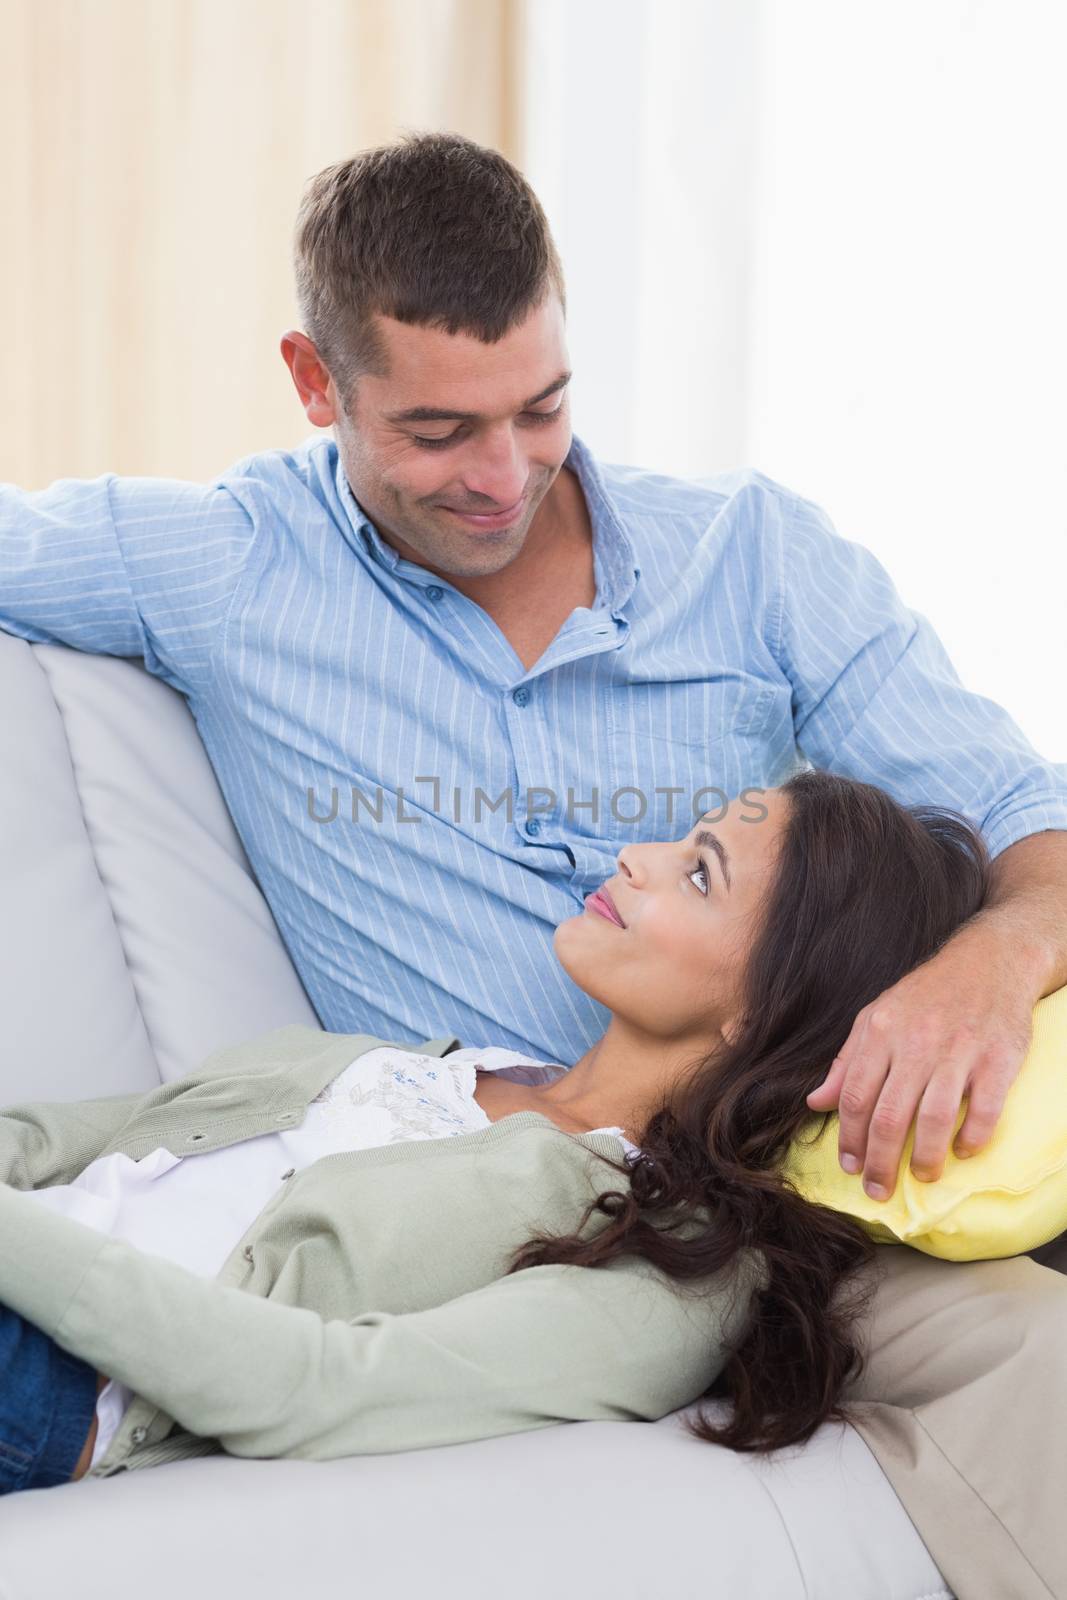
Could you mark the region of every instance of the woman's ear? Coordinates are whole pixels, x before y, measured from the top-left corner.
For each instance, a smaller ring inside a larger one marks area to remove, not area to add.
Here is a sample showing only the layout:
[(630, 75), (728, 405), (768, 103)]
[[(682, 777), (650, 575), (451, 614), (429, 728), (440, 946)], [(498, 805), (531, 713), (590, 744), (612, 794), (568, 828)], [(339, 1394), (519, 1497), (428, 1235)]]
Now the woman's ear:
[(741, 1017), (735, 1013), (725, 1019), (720, 1025), (719, 1031), (725, 1042), (731, 1046), (736, 1043), (741, 1031)]

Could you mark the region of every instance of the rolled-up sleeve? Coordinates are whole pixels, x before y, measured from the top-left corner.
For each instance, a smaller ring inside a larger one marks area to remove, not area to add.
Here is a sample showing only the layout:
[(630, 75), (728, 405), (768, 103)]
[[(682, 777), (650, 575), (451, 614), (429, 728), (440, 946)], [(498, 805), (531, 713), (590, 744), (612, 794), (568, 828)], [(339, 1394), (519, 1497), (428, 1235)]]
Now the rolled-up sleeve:
[(218, 484), (106, 474), (94, 479), (61, 479), (38, 491), (25, 491), (7, 483), (0, 484), (0, 629), (30, 642), (64, 644), (87, 652), (142, 658), (149, 670), (186, 694), (202, 683), (254, 531), (252, 517), (227, 489)]
[(789, 495), (780, 502), (780, 516), (769, 520), (776, 537), (777, 595), (770, 646), (791, 687), (794, 731), (798, 749), (811, 764), (878, 785), (904, 804), (935, 804), (961, 811), (981, 828), (992, 857), (1035, 831), (1067, 829), (1067, 764), (1048, 761), (1035, 750), (1007, 711), (992, 699), (965, 688), (930, 621), (903, 603), (886, 569), (866, 547), (842, 537), (817, 504)]

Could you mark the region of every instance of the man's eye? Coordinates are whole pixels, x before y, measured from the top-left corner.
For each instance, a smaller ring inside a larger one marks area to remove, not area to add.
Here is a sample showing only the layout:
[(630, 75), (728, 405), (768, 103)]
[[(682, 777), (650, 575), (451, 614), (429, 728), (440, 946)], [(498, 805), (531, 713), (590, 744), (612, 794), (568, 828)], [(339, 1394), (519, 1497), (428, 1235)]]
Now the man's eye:
[[(459, 439), (462, 433), (461, 429), (450, 435), (439, 438), (429, 438), (422, 436), (411, 436), (414, 443), (421, 448), (430, 449), (444, 449)], [(535, 426), (552, 422), (559, 417), (563, 409), (562, 404), (548, 413), (527, 412), (522, 415)]]

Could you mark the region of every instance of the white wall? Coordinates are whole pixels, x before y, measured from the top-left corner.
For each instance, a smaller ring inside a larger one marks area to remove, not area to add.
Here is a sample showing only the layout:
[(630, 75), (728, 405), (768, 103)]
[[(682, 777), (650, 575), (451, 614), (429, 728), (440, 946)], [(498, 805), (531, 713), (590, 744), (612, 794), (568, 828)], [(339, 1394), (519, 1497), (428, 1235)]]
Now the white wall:
[(750, 106), (759, 6), (718, 0), (533, 0), (527, 7), (529, 65), (525, 170), (549, 216), (568, 280), (568, 341), (575, 377), (571, 393), (576, 429), (605, 460), (643, 462), (662, 470), (698, 474), (737, 463), (745, 453), (749, 271), (755, 125)]
[(1067, 50), (1067, 8), (1051, 0), (899, 0), (891, 7), (851, 0), (538, 0), (528, 8), (531, 50), (526, 171), (546, 206), (567, 270), (575, 427), (603, 457), (694, 476), (749, 463), (824, 505), (841, 533), (878, 553), (908, 603), (931, 618), (966, 684), (1002, 703), (1046, 757), (1067, 762), (1067, 232), (1062, 226), (1067, 104), (1061, 85)]

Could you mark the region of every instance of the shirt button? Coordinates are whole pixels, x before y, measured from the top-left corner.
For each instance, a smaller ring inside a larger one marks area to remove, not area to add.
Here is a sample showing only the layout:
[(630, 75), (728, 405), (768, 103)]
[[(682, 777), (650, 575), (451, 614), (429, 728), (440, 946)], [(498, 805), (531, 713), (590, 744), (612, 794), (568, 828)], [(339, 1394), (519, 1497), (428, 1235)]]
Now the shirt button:
[(530, 690), (525, 686), (519, 686), (513, 693), (512, 697), (515, 703), (520, 706), (524, 706), (528, 703), (530, 696)]
[(540, 832), (540, 823), (538, 819), (531, 819), (526, 823), (525, 828), (526, 833), (530, 836), (537, 836)]
[(131, 1442), (135, 1444), (139, 1444), (143, 1442), (147, 1436), (147, 1429), (143, 1426), (139, 1426), (132, 1431), (131, 1436)]
[(444, 591), (436, 585), (432, 585), (427, 588), (426, 592), (429, 599), (433, 601), (439, 601)]

